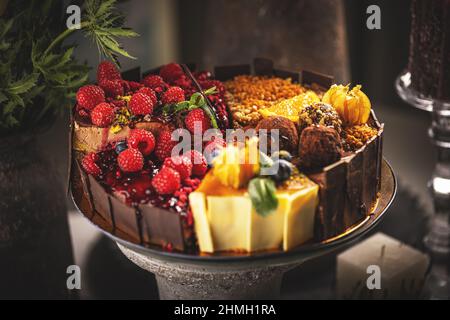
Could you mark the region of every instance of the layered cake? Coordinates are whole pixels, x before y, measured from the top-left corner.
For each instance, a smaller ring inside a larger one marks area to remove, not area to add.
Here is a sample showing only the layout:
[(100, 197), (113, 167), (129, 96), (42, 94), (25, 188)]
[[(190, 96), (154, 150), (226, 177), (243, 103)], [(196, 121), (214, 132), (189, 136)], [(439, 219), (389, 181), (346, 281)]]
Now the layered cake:
[(411, 15), (412, 19), (411, 23), (410, 46), (408, 69), (411, 74), (411, 80), (412, 88), (414, 89), (425, 97), (443, 100), (450, 100), (450, 0), (413, 0), (411, 6)]
[(87, 85), (79, 89), (73, 113), (73, 184), (79, 185), (93, 212), (111, 226), (111, 232), (124, 232), (131, 241), (147, 246), (158, 246), (165, 250), (209, 254), (220, 252), (246, 253), (267, 250), (291, 250), (306, 243), (323, 241), (340, 235), (353, 226), (365, 220), (376, 204), (380, 185), (383, 127), (376, 119), (369, 100), (359, 85), (354, 87), (333, 84), (331, 77), (307, 71), (298, 73), (274, 68), (272, 60), (255, 59), (254, 64), (216, 67), (214, 72), (196, 71), (194, 67), (172, 63), (145, 73), (141, 76), (140, 72), (121, 74), (113, 63), (102, 62), (98, 67), (96, 84)]

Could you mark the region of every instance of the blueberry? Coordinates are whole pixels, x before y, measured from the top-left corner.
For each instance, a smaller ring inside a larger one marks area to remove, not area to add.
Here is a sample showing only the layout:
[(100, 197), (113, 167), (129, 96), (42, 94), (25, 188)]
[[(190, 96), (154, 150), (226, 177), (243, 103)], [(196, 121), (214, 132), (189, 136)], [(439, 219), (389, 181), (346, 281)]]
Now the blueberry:
[(125, 141), (121, 141), (116, 144), (115, 150), (117, 154), (119, 154), (123, 151), (127, 149), (127, 143)]
[(274, 169), (276, 169), (272, 176), (271, 177), (275, 182), (280, 183), (281, 183), (287, 180), (291, 176), (293, 169), (292, 164), (286, 160), (280, 159), (281, 160), (276, 160), (273, 165)]
[(274, 160), (278, 159), (282, 159), (290, 162), (292, 160), (292, 156), (288, 151), (284, 150), (279, 150), (281, 151), (277, 151), (272, 154), (271, 158)]
[(214, 148), (211, 152), (207, 152), (205, 155), (206, 160), (208, 164), (209, 165), (211, 166), (214, 159), (215, 158), (221, 153), (221, 149), (219, 148)]

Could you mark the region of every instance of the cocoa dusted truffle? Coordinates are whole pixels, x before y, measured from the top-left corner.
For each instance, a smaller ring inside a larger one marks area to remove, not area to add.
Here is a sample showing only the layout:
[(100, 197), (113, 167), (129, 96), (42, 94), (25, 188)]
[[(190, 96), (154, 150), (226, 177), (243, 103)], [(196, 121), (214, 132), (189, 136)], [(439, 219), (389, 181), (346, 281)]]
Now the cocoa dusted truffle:
[[(279, 149), (288, 151), (292, 153), (295, 153), (298, 147), (298, 143), (299, 139), (298, 136), (298, 132), (294, 123), (290, 120), (284, 117), (280, 116), (270, 116), (272, 117), (265, 118), (260, 121), (256, 127), (257, 131), (260, 135), (259, 130), (263, 129), (267, 130), (267, 134), (270, 134), (270, 130), (276, 129), (279, 130)], [(271, 146), (270, 144), (271, 140), (269, 135), (267, 138), (268, 148), (267, 152), (271, 150)]]
[(342, 146), (339, 135), (334, 128), (314, 125), (305, 128), (302, 132), (300, 137), (299, 148), (300, 166), (305, 169), (315, 169), (324, 167), (337, 161), (341, 158)]
[(300, 134), (306, 127), (313, 125), (317, 125), (334, 128), (339, 135), (342, 129), (342, 122), (337, 112), (331, 105), (321, 102), (316, 102), (302, 109), (299, 114), (299, 130)]

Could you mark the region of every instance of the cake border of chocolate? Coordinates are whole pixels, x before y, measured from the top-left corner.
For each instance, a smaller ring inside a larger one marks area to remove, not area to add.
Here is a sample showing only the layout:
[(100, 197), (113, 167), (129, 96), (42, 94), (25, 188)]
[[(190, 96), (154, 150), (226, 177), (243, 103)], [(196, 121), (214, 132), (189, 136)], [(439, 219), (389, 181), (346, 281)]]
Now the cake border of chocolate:
[[(378, 133), (360, 149), (349, 155), (317, 172), (307, 174), (310, 179), (317, 183), (320, 187), (315, 226), (315, 241), (320, 242), (334, 238), (361, 222), (369, 215), (376, 204), (380, 190), (381, 180), (383, 124), (379, 123), (372, 109), (369, 122), (378, 129)], [(174, 249), (186, 253), (191, 246), (183, 224), (182, 217), (179, 213), (147, 204), (134, 208), (126, 205), (109, 193), (91, 176), (86, 174), (81, 168), (79, 161), (80, 152), (72, 149), (73, 141), (75, 120), (72, 113), (71, 117), (70, 152), (70, 162), (69, 169), (80, 176), (83, 192), (89, 202), (90, 207), (108, 223), (112, 226), (111, 234), (116, 235), (117, 229), (127, 234), (132, 242), (145, 246), (155, 246), (163, 247), (170, 243)], [(252, 65), (248, 64), (218, 66), (214, 67), (214, 78), (223, 81), (241, 74), (251, 74), (265, 76), (275, 76), (283, 78), (291, 78), (293, 82), (297, 82), (308, 86), (314, 83), (325, 89), (332, 85), (333, 77), (319, 73), (305, 70), (298, 72), (275, 68), (272, 60), (264, 58), (255, 58)], [(124, 79), (138, 81), (144, 76), (157, 73), (161, 66), (142, 73), (139, 66), (122, 73)], [(182, 65), (185, 74), (193, 80), (196, 86), (203, 95), (203, 90), (195, 80), (190, 71), (195, 71), (195, 64)]]

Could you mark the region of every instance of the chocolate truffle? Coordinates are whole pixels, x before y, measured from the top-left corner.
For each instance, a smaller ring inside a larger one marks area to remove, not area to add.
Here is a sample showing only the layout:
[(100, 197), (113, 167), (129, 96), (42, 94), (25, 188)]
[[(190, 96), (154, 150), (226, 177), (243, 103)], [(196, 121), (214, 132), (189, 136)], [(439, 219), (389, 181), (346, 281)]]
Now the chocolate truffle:
[(331, 105), (321, 102), (316, 102), (302, 109), (299, 114), (299, 130), (300, 134), (307, 127), (313, 125), (317, 125), (334, 128), (339, 135), (342, 129), (342, 122), (337, 112)]
[(313, 125), (305, 128), (302, 132), (300, 137), (299, 148), (300, 166), (305, 169), (318, 169), (333, 163), (337, 161), (341, 158), (342, 146), (339, 135), (335, 129), (329, 127)]
[[(279, 130), (279, 149), (288, 151), (295, 154), (298, 147), (298, 132), (294, 123), (290, 120), (284, 117), (280, 116), (271, 116), (261, 120), (256, 127), (256, 129), (259, 135), (259, 130), (263, 129), (267, 130), (267, 134), (270, 135), (270, 130), (276, 129)], [(269, 135), (267, 138), (268, 150), (266, 151), (271, 151), (271, 140)]]

